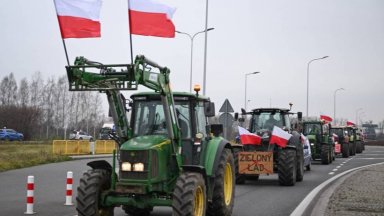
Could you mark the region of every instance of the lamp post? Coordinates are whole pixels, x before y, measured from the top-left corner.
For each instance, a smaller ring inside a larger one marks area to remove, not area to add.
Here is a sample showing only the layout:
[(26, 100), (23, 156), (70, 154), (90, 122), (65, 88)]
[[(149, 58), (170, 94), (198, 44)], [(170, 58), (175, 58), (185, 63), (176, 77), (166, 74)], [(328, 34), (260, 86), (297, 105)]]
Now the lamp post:
[(337, 91), (344, 90), (346, 89), (343, 88), (339, 88), (340, 89), (336, 89), (334, 92), (334, 120), (336, 124), (336, 95)]
[(190, 65), (190, 90), (188, 91), (192, 92), (192, 76), (193, 60), (193, 41), (195, 37), (196, 36), (201, 33), (207, 32), (215, 29), (213, 28), (209, 28), (205, 31), (206, 30), (200, 31), (196, 33), (192, 36), (189, 34), (184, 32), (178, 31), (175, 32), (177, 33), (186, 35), (190, 38), (191, 42), (191, 48)]
[(208, 33), (207, 35), (208, 27), (208, 0), (206, 0), (206, 9), (205, 26), (205, 37), (204, 54), (204, 63), (203, 80), (203, 95), (206, 95), (206, 74), (207, 50), (207, 41)]
[(324, 56), (324, 57), (313, 59), (308, 62), (307, 67), (307, 91), (306, 106), (306, 117), (308, 120), (309, 110), (308, 112), (308, 107), (309, 91), (309, 69), (310, 63), (317, 60), (321, 60), (330, 57), (328, 56)]
[(355, 123), (358, 127), (358, 117), (359, 111), (360, 111), (364, 108), (358, 108), (356, 111), (356, 116)]
[(244, 106), (245, 110), (247, 110), (247, 76), (250, 75), (257, 74), (261, 72), (252, 72), (250, 73), (246, 73), (245, 76), (245, 91)]

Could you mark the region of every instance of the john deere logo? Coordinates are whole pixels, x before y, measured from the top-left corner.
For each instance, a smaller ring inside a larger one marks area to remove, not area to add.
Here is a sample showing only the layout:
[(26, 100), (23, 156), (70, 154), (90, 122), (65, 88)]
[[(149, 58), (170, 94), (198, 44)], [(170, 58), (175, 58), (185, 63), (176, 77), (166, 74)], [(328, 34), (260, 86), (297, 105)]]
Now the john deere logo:
[(133, 153), (132, 151), (130, 154), (131, 157), (134, 157), (135, 155), (134, 151)]

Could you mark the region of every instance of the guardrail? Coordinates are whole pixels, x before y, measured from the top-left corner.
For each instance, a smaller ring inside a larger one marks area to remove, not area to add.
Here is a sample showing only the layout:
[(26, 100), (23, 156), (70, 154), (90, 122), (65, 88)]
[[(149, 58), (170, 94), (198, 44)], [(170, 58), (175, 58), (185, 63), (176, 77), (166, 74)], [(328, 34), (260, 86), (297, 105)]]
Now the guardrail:
[(116, 147), (115, 141), (111, 140), (96, 140), (95, 142), (91, 142), (87, 140), (53, 140), (53, 144), (52, 148), (54, 154), (75, 155), (88, 154), (111, 154)]

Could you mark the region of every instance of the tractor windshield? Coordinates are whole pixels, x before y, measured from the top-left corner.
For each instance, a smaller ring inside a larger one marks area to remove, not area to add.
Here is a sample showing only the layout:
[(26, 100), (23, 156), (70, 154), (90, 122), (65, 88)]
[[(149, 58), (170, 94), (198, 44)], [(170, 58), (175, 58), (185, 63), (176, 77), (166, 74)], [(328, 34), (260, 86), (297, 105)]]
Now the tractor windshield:
[(304, 125), (303, 134), (306, 135), (316, 135), (321, 133), (321, 125), (319, 124), (313, 123), (312, 125), (311, 123), (307, 123)]
[(283, 117), (280, 113), (276, 113), (264, 112), (263, 113), (259, 113), (252, 116), (252, 121), (251, 130), (252, 132), (256, 132), (262, 130), (267, 130), (272, 131), (273, 127), (275, 126), (280, 127), (282, 128), (284, 124), (283, 123)]
[[(167, 135), (167, 129), (163, 105), (160, 100), (144, 100), (142, 101), (135, 101), (134, 109), (133, 126), (133, 135), (134, 137), (146, 135)], [(188, 101), (180, 101), (175, 103), (175, 107), (177, 111), (177, 115), (183, 138), (190, 137), (190, 118), (189, 105)]]

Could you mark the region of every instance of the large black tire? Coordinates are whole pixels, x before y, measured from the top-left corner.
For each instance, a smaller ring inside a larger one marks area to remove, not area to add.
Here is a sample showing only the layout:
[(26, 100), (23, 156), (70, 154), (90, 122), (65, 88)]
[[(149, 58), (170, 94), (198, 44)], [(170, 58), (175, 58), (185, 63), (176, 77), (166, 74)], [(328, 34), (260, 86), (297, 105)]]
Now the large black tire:
[(172, 204), (173, 212), (173, 216), (204, 216), (206, 211), (207, 205), (206, 185), (202, 174), (194, 172), (184, 172), (178, 177), (175, 188), (173, 194), (173, 200)]
[(235, 171), (234, 159), (230, 149), (224, 149), (220, 157), (219, 162), (217, 169), (215, 173), (213, 194), (212, 198), (212, 202), (208, 203), (207, 215), (212, 216), (231, 216), (234, 205), (235, 187), (235, 175), (234, 171)]
[(111, 182), (110, 173), (105, 170), (95, 169), (93, 170), (89, 170), (83, 174), (83, 176), (80, 180), (80, 184), (77, 189), (77, 195), (76, 199), (77, 203), (76, 209), (79, 216), (113, 216), (114, 212), (114, 207), (104, 207), (99, 204), (99, 198), (102, 192), (103, 191), (109, 189)]
[(239, 158), (238, 160), (239, 156), (238, 157), (240, 151), (241, 152), (239, 149), (235, 148), (234, 149), (234, 156), (235, 170), (236, 180), (236, 184), (245, 184), (246, 180), (246, 175), (243, 175), (239, 173)]
[(296, 148), (296, 155), (297, 159), (296, 160), (297, 164), (296, 171), (296, 181), (298, 182), (303, 181), (304, 175), (304, 149), (303, 145), (300, 140), (300, 135), (296, 132), (292, 132), (292, 137), (290, 140), (290, 144), (295, 146)]
[(352, 147), (352, 154), (350, 155), (356, 155), (356, 142), (353, 142)]
[(342, 157), (344, 158), (348, 158), (349, 156), (349, 143), (342, 143), (341, 146), (342, 150), (341, 148), (342, 153)]
[(362, 153), (362, 142), (360, 141), (359, 140), (356, 144), (356, 153), (358, 153), (358, 154)]
[(327, 165), (331, 163), (331, 151), (330, 146), (326, 144), (322, 144), (321, 147), (321, 158), (322, 164), (326, 164)]
[(289, 186), (293, 186), (296, 182), (296, 176), (297, 172), (296, 170), (297, 166), (297, 162), (296, 151), (295, 149), (286, 148), (281, 150), (280, 150), (279, 154), (278, 163), (278, 173), (279, 183), (280, 185)]
[(122, 208), (125, 212), (127, 215), (132, 216), (148, 216), (150, 215), (152, 210), (154, 209), (152, 208), (138, 208), (130, 206), (123, 206)]

